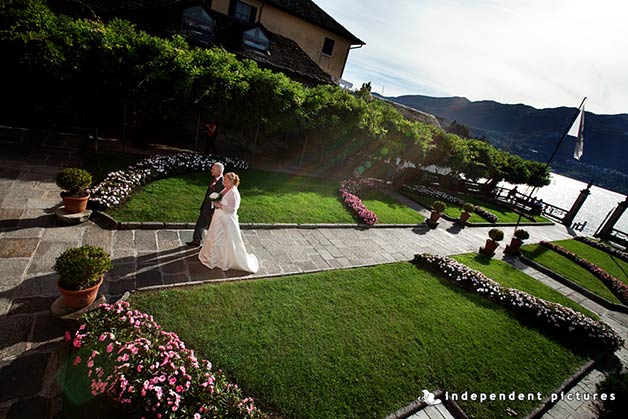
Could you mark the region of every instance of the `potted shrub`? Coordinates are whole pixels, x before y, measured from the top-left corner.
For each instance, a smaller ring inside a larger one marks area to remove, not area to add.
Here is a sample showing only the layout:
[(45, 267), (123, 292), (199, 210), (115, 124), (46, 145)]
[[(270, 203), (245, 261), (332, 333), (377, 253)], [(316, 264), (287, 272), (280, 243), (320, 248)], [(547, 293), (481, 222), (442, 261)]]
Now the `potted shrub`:
[(470, 217), (472, 212), (475, 210), (475, 205), (469, 202), (466, 202), (463, 206), (463, 211), (460, 216), (459, 220), (460, 224), (465, 225), (465, 224)]
[(79, 247), (71, 248), (64, 251), (56, 258), (54, 269), (59, 275), (57, 286), (63, 297), (63, 302), (67, 307), (75, 309), (81, 309), (88, 306), (94, 302), (98, 293), (99, 288), (103, 281), (104, 274), (110, 270), (113, 266), (110, 257), (102, 248), (89, 245)]
[(90, 173), (82, 169), (74, 168), (66, 168), (59, 172), (55, 178), (56, 184), (62, 189), (61, 196), (63, 200), (65, 208), (68, 213), (80, 213), (85, 211), (89, 197), (89, 193), (87, 189), (91, 186), (92, 181), (92, 177)]
[(507, 245), (503, 252), (507, 254), (517, 255), (520, 253), (519, 250), (522, 245), (524, 241), (530, 237), (528, 230), (520, 229), (515, 230), (514, 235), (509, 245)]
[(437, 228), (438, 223), (438, 219), (440, 218), (441, 214), (446, 208), (446, 204), (442, 201), (435, 201), (432, 205), (432, 210), (430, 218), (425, 221), (431, 229)]
[(489, 239), (487, 239), (484, 247), (480, 249), (480, 253), (487, 256), (492, 257), (494, 254), (495, 249), (499, 246), (498, 242), (504, 239), (504, 232), (500, 229), (494, 228), (488, 231)]

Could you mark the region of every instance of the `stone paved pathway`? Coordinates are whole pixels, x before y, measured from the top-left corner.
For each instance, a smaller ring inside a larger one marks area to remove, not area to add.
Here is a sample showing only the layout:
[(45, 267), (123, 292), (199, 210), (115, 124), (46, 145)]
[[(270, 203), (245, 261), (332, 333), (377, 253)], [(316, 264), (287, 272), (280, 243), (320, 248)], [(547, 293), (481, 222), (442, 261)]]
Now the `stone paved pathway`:
[[(203, 281), (220, 281), (299, 273), (410, 260), (414, 254), (426, 252), (447, 255), (476, 251), (485, 241), (489, 228), (460, 228), (442, 219), (437, 231), (420, 228), (382, 228), (260, 229), (242, 230), (247, 248), (259, 257), (261, 268), (257, 275), (247, 275), (243, 272), (211, 270), (201, 265), (197, 258), (199, 249), (189, 248), (183, 244), (191, 239), (192, 230), (105, 230), (91, 222), (79, 226), (56, 227), (52, 210), (59, 204), (58, 189), (52, 180), (60, 167), (72, 163), (61, 160), (35, 164), (31, 161), (0, 160), (0, 418), (27, 417), (48, 417), (60, 409), (59, 390), (52, 373), (57, 370), (63, 354), (59, 339), (65, 329), (64, 325), (51, 319), (49, 309), (58, 294), (55, 286), (56, 276), (52, 269), (56, 256), (65, 249), (85, 244), (93, 244), (105, 248), (112, 256), (114, 267), (103, 290), (111, 299), (133, 289), (175, 285)], [(559, 284), (549, 284), (593, 310), (626, 337), (627, 317), (617, 313), (609, 312)], [(527, 226), (534, 241), (563, 239), (571, 237), (563, 226)], [(548, 413), (547, 418), (584, 418), (593, 416), (576, 416), (570, 403)], [(586, 378), (581, 384), (589, 392), (602, 373), (598, 372)], [(545, 282), (552, 281), (522, 267)], [(504, 228), (508, 238), (515, 228)]]

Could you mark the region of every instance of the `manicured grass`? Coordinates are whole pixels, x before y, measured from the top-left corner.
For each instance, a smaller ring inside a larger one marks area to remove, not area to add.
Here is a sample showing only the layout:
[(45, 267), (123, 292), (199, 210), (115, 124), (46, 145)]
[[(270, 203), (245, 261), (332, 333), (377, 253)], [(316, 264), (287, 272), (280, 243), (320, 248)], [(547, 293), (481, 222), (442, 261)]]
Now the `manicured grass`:
[[(458, 196), (466, 202), (470, 202), (476, 205), (486, 209), (494, 214), (498, 217), (498, 223), (508, 223), (517, 222), (519, 218), (519, 214), (514, 211), (508, 209), (500, 206), (496, 204), (480, 200), (476, 198), (464, 196)], [(538, 222), (549, 222), (551, 221), (541, 216), (537, 216), (533, 218)], [(522, 222), (529, 222), (533, 220), (525, 216), (520, 217)]]
[(570, 250), (579, 256), (595, 264), (624, 283), (628, 284), (628, 263), (601, 250), (595, 248), (577, 240), (569, 239), (570, 240), (556, 241), (555, 243), (564, 247)]
[[(524, 256), (546, 267), (556, 273), (578, 284), (592, 292), (612, 302), (621, 304), (618, 298), (614, 296), (610, 290), (605, 286), (603, 282), (588, 271), (560, 254), (537, 244), (522, 246), (521, 251)], [(588, 253), (579, 255), (586, 259)]]
[(573, 309), (597, 320), (599, 316), (555, 290), (551, 288), (539, 281), (527, 275), (504, 261), (493, 259), (477, 254), (464, 254), (451, 257), (473, 269), (477, 270), (504, 286), (510, 288), (514, 288), (528, 293), (537, 297), (569, 307)]
[[(432, 208), (434, 202), (438, 200), (438, 199), (430, 197), (423, 195), (416, 194), (405, 191), (404, 194), (406, 196), (410, 199), (428, 209)], [(462, 207), (457, 207), (450, 203), (446, 203), (447, 207), (444, 212), (448, 216), (458, 219), (463, 211)], [(473, 223), (486, 223), (487, 220), (475, 213), (471, 213), (471, 216), (468, 220), (468, 222)]]
[[(238, 212), (240, 223), (356, 223), (357, 221), (341, 202), (337, 191), (339, 186), (338, 181), (253, 170), (239, 172), (241, 183), (239, 188), (243, 202)], [(134, 195), (124, 207), (107, 211), (119, 221), (195, 222), (211, 175), (207, 173), (193, 173), (160, 180), (150, 184)], [(418, 213), (396, 202), (385, 194), (373, 192), (366, 206), (376, 212), (382, 223), (392, 223), (399, 222), (416, 224), (422, 221)]]
[[(165, 329), (176, 331), (188, 345), (222, 369), (256, 398), (258, 404), (284, 418), (381, 418), (416, 399), (423, 389), (444, 389), (450, 392), (521, 393), (550, 393), (589, 358), (571, 349), (530, 324), (524, 324), (505, 309), (477, 295), (468, 293), (445, 280), (418, 269), (408, 262), (253, 281), (247, 281), (135, 294), (131, 302), (135, 307), (152, 314)], [(522, 418), (539, 402), (469, 402), (460, 402), (467, 414), (479, 418), (503, 418), (507, 407), (515, 409)]]
[(401, 203), (389, 195), (377, 190), (371, 191), (362, 190), (358, 192), (358, 196), (362, 199), (364, 205), (378, 216), (379, 223), (384, 224), (418, 224), (425, 221), (425, 217), (414, 210)]
[(84, 168), (89, 171), (93, 178), (93, 183), (96, 184), (102, 181), (109, 172), (125, 169), (143, 159), (149, 157), (145, 155), (111, 152), (90, 152), (86, 154)]

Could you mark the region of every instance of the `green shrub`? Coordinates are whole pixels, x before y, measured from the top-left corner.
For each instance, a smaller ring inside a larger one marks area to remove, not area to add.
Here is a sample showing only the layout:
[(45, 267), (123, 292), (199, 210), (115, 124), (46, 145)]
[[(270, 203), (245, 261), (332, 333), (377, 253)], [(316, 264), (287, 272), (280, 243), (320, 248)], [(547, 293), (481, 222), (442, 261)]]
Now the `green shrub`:
[(466, 202), (463, 206), (464, 211), (470, 213), (474, 211), (476, 206), (473, 204), (469, 202)]
[(528, 239), (530, 236), (529, 232), (527, 230), (521, 229), (517, 229), (516, 231), (515, 229), (514, 235), (517, 239), (522, 240), (522, 241)]
[(500, 229), (494, 228), (490, 230), (489, 230), (488, 234), (490, 238), (494, 241), (499, 241), (503, 240), (504, 236), (504, 232)]
[(447, 207), (445, 203), (442, 201), (435, 201), (433, 204), (433, 210), (437, 212), (443, 212), (446, 208)]
[(54, 269), (60, 275), (59, 284), (63, 289), (72, 290), (79, 290), (91, 287), (99, 282), (101, 276), (113, 267), (110, 256), (100, 247), (86, 245), (81, 247), (67, 249), (56, 258)]
[(602, 410), (599, 416), (600, 419), (615, 419), (624, 418), (628, 409), (628, 372), (622, 372), (620, 368), (616, 368), (606, 375), (605, 379), (597, 385), (597, 390), (598, 394), (607, 393), (607, 400), (602, 401)]
[(84, 196), (86, 193), (86, 189), (90, 187), (92, 183), (92, 177), (90, 173), (82, 169), (76, 168), (66, 168), (58, 173), (55, 178), (56, 184), (70, 195), (79, 195)]

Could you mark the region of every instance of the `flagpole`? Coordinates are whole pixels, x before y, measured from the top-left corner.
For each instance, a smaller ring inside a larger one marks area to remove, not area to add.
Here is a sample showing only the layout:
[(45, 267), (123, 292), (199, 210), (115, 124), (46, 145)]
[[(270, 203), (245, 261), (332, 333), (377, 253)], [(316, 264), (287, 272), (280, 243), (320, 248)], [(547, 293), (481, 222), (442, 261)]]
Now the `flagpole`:
[[(587, 97), (584, 97), (575, 114), (569, 123), (566, 129), (552, 153), (549, 158), (545, 166), (543, 171), (549, 167), (551, 162), (555, 156), (565, 138), (566, 138), (573, 124), (576, 120), (580, 114), (583, 105)], [(518, 228), (522, 217), (523, 211), (521, 208), (518, 212), (519, 214), (518, 219), (515, 228), (515, 232)], [(526, 200), (526, 202), (530, 202), (531, 198), (535, 191), (536, 191), (537, 187), (533, 187)]]

